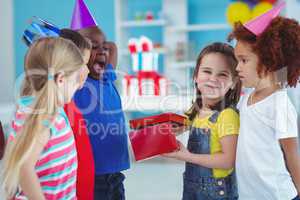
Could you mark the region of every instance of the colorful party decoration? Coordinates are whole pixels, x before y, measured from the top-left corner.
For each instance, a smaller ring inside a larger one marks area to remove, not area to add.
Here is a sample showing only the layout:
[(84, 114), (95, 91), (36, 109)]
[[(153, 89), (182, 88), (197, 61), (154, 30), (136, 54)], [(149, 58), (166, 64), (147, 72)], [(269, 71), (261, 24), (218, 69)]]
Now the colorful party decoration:
[(267, 2), (261, 2), (259, 3), (253, 7), (251, 16), (252, 18), (252, 19), (263, 14), (264, 13), (270, 10), (271, 8), (272, 10), (273, 5), (271, 3)]
[(245, 23), (246, 22), (251, 19), (251, 12), (250, 8), (247, 3), (243, 2), (233, 2), (228, 6), (226, 14), (227, 20), (230, 23), (228, 24), (234, 25), (234, 23), (239, 22)]
[(23, 34), (22, 38), (26, 45), (29, 46), (35, 41), (40, 38), (43, 37), (58, 37), (60, 33), (60, 29), (56, 26), (49, 22), (38, 17), (35, 16), (30, 19), (30, 25), (23, 33)]
[(72, 30), (76, 30), (97, 26), (97, 22), (96, 21), (90, 12), (83, 0), (76, 0), (76, 3), (74, 8), (73, 13), (71, 24), (71, 28)]
[(281, 11), (285, 6), (285, 2), (282, 2), (276, 6), (272, 9), (266, 12), (252, 20), (243, 25), (254, 34), (258, 36), (266, 29), (273, 19), (279, 15)]

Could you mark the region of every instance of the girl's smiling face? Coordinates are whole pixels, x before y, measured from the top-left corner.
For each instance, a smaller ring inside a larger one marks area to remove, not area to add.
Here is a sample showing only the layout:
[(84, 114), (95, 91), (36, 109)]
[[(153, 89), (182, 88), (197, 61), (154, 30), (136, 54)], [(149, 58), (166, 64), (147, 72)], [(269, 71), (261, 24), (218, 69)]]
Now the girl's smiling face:
[(233, 75), (224, 56), (219, 53), (207, 53), (201, 60), (198, 73), (195, 79), (197, 86), (201, 93), (202, 99), (219, 100), (223, 99), (225, 95), (234, 84)]
[(251, 47), (248, 43), (241, 41), (237, 41), (234, 52), (236, 57), (238, 61), (238, 64), (236, 69), (238, 73), (240, 79), (244, 87), (254, 87), (259, 83), (260, 79), (260, 78), (257, 71), (259, 60), (258, 56), (254, 53)]

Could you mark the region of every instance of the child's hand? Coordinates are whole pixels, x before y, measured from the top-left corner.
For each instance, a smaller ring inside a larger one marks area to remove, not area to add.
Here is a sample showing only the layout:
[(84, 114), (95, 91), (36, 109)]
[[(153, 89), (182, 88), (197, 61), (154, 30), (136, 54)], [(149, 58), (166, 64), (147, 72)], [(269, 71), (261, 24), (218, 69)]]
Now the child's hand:
[(188, 130), (188, 128), (189, 127), (180, 125), (174, 124), (172, 126), (172, 132), (177, 136)]
[(108, 64), (112, 64), (114, 68), (116, 67), (117, 63), (117, 47), (115, 43), (114, 42), (106, 41), (104, 44), (104, 48), (105, 48), (108, 54), (107, 57), (108, 61), (107, 62)]
[(170, 158), (173, 158), (181, 160), (186, 160), (186, 159), (189, 155), (190, 153), (186, 147), (179, 141), (177, 139), (177, 142), (179, 146), (177, 150), (173, 152), (164, 154), (162, 156)]

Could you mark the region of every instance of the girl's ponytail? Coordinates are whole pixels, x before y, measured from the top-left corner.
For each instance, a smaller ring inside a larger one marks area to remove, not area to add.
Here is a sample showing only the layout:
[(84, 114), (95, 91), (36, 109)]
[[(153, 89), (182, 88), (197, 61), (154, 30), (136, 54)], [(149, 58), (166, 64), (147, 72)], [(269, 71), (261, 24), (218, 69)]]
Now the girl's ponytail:
[(47, 127), (46, 122), (51, 124), (55, 116), (58, 112), (59, 107), (62, 107), (61, 102), (62, 94), (60, 94), (57, 86), (56, 79), (59, 73), (64, 73), (64, 76), (69, 76), (81, 68), (84, 64), (82, 56), (78, 48), (71, 42), (61, 38), (43, 38), (36, 41), (30, 48), (25, 59), (25, 66), (26, 78), (34, 93), (34, 99), (32, 107), (20, 108), (22, 112), (26, 113), (25, 121), (21, 131), (15, 134), (15, 138), (8, 142), (4, 153), (3, 178), (2, 185), (5, 189), (6, 195), (10, 198), (14, 196), (17, 190), (19, 185), (21, 168), (30, 155), (34, 151), (33, 146), (46, 136), (40, 134), (45, 133)]

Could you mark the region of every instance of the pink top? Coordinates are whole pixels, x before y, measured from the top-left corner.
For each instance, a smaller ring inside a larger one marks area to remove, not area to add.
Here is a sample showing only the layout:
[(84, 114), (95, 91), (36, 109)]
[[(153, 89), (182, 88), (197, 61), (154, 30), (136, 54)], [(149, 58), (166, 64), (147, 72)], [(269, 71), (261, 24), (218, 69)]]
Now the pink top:
[[(76, 200), (76, 185), (77, 163), (77, 155), (73, 133), (68, 120), (64, 111), (61, 107), (58, 114), (51, 124), (45, 121), (45, 125), (49, 127), (51, 131), (50, 138), (48, 142), (45, 146), (36, 164), (35, 169), (39, 179), (42, 190), (46, 199), (49, 200), (57, 200), (61, 199), (68, 200)], [(24, 122), (26, 115), (26, 107), (33, 101), (33, 97), (23, 97), (20, 102), (21, 102), (17, 111), (16, 110), (15, 118), (12, 122), (12, 130), (8, 137), (8, 142), (14, 139), (21, 129), (24, 124)], [(16, 195), (14, 199), (19, 200), (27, 199), (21, 189)]]

